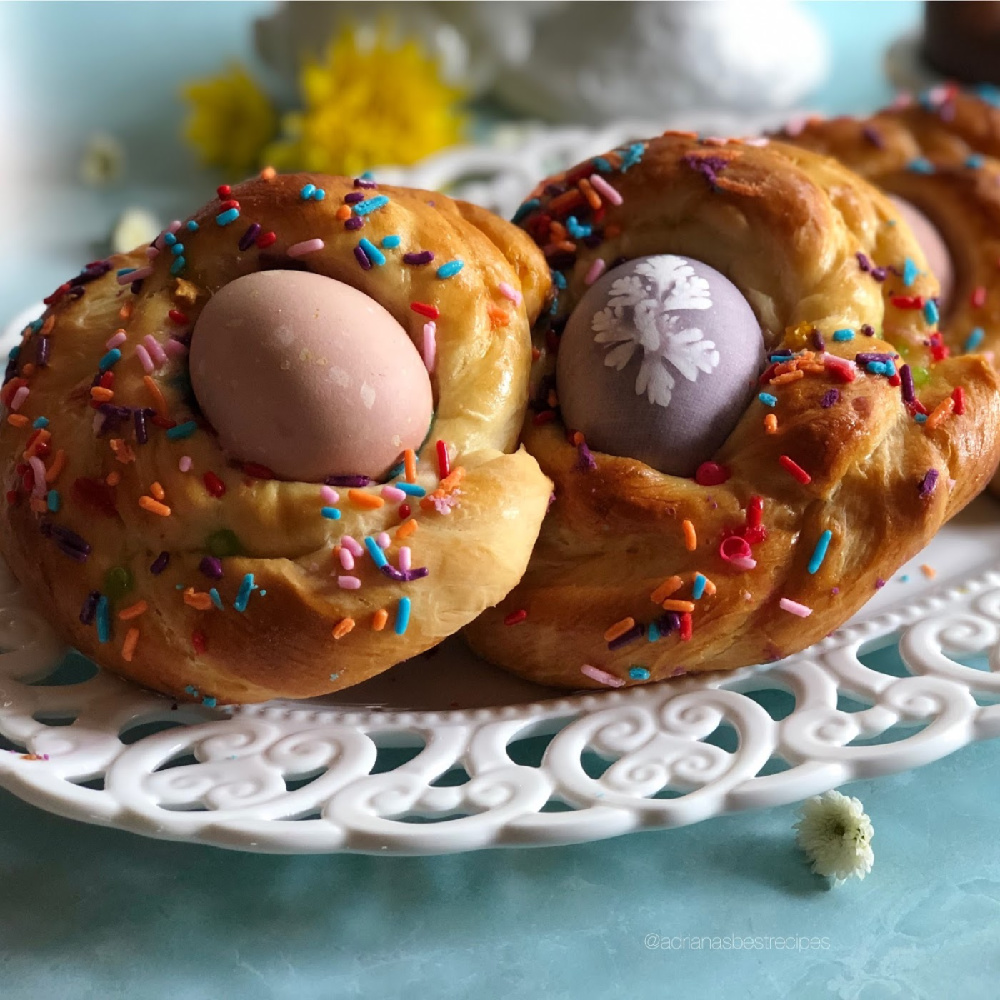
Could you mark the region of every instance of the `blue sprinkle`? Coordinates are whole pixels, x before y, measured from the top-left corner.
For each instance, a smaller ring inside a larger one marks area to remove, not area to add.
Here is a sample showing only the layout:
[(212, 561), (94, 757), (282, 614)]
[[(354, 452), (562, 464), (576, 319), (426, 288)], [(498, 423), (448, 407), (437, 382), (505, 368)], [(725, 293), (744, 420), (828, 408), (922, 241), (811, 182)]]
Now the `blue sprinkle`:
[(191, 232), (197, 232), (200, 228), (198, 223), (193, 219), (186, 222), (186, 228)]
[(389, 198), (384, 195), (377, 195), (375, 197), (357, 202), (351, 207), (355, 215), (362, 216), (370, 213), (388, 204)]
[(122, 357), (122, 352), (117, 348), (111, 348), (101, 359), (99, 363), (99, 371), (105, 372), (114, 366)]
[(381, 246), (386, 249), (395, 249), (401, 244), (401, 238), (397, 235), (393, 234), (384, 237), (381, 241)]
[(932, 299), (928, 299), (925, 303), (924, 308), (924, 317), (927, 323), (932, 325), (937, 323), (939, 318), (939, 310), (936, 302)]
[(211, 599), (216, 608), (223, 611), (223, 603), (221, 597), (217, 588), (211, 587), (208, 592)]
[(197, 689), (192, 685), (187, 685), (184, 689), (187, 694), (194, 696), (198, 693)]
[(464, 261), (456, 259), (449, 261), (442, 265), (437, 269), (436, 274), (439, 279), (446, 279), (456, 275), (464, 268)]
[(32, 425), (34, 429), (44, 428), (48, 426), (49, 422), (48, 418), (41, 416), (34, 421)]
[(553, 283), (558, 289), (565, 289), (567, 286), (567, 281), (564, 275), (561, 272), (555, 271), (550, 272)]
[(808, 572), (813, 575), (818, 571), (826, 556), (829, 545), (832, 538), (832, 531), (824, 530), (818, 540), (808, 565)]
[(214, 697), (206, 696), (202, 698), (202, 703), (207, 707), (214, 708), (217, 704), (217, 699)]
[(172, 232), (166, 232), (163, 236), (163, 240), (166, 246), (171, 246), (177, 242), (177, 236)]
[(591, 161), (592, 164), (598, 172), (611, 173), (613, 169), (609, 161), (603, 157), (596, 157)]
[(108, 599), (105, 595), (101, 595), (98, 601), (96, 612), (96, 624), (99, 643), (107, 643), (110, 639), (110, 632), (111, 628), (109, 604)]
[(324, 200), (326, 196), (325, 190), (321, 188), (317, 188), (313, 195), (313, 200), (318, 202)]
[(374, 180), (374, 175), (372, 170), (366, 170), (360, 175), (360, 179), (370, 181)]
[(371, 557), (376, 565), (380, 569), (387, 564), (387, 560), (382, 550), (378, 545), (374, 537), (365, 537), (365, 545)]
[(972, 92), (985, 101), (995, 107), (1000, 107), (1000, 89), (994, 85), (986, 83), (980, 83), (971, 88)]
[(574, 239), (582, 239), (592, 235), (592, 226), (581, 224), (575, 216), (570, 216), (565, 223), (568, 234)]
[(905, 574), (900, 576), (899, 581), (902, 583), (907, 583), (909, 580), (909, 574)]
[(637, 164), (641, 161), (645, 148), (644, 143), (638, 142), (630, 145), (624, 154), (622, 164), (620, 169), (623, 174), (631, 167)]
[(177, 275), (186, 265), (186, 258), (182, 256), (175, 259), (171, 265), (170, 270), (171, 275)]
[(927, 175), (935, 173), (935, 168), (931, 162), (925, 157), (919, 157), (908, 162), (905, 168), (911, 172)]
[(362, 238), (359, 242), (359, 246), (374, 266), (381, 266), (385, 264), (386, 258), (376, 246), (366, 238)]
[(966, 159), (964, 164), (967, 168), (974, 169), (979, 169), (984, 164), (984, 157), (980, 154), (971, 154)]
[(40, 317), (32, 321), (29, 325), (34, 332), (38, 332), (44, 324), (44, 317)]
[(234, 605), (235, 610), (241, 613), (245, 611), (251, 594), (255, 588), (254, 581), (254, 575), (251, 573), (247, 573), (242, 580)]
[(775, 407), (777, 402), (777, 397), (772, 394), (765, 392), (761, 392), (758, 396), (759, 401), (769, 407)]
[(515, 213), (512, 219), (513, 223), (517, 224), (534, 211), (540, 207), (540, 202), (538, 198), (533, 198), (522, 203)]
[(172, 255), (177, 256), (183, 255), (185, 249), (184, 245), (180, 243), (176, 243), (171, 247), (171, 251)]
[(655, 622), (651, 622), (648, 628), (647, 635), (648, 642), (657, 642), (661, 637), (661, 633), (658, 624)]
[(301, 188), (300, 195), (303, 200), (307, 200), (311, 198), (316, 190), (315, 184), (307, 183)]
[(340, 509), (330, 506), (325, 506), (321, 508), (321, 515), (325, 518), (332, 520), (338, 520), (342, 517)]
[(197, 429), (197, 423), (192, 420), (167, 429), (166, 435), (169, 440), (174, 441), (184, 439), (194, 434)]
[(885, 369), (886, 369), (885, 373), (889, 378), (897, 374), (896, 366), (892, 359), (888, 359), (884, 363)]
[(919, 275), (919, 270), (914, 262), (910, 258), (906, 258), (904, 262), (903, 273), (903, 282), (906, 287), (910, 287)]
[(47, 507), (49, 511), (55, 513), (59, 511), (61, 506), (61, 497), (57, 490), (49, 490), (47, 494)]
[(965, 352), (972, 352), (979, 348), (983, 341), (985, 336), (983, 327), (975, 327), (970, 333), (965, 342), (964, 347)]
[(409, 496), (422, 497), (426, 495), (426, 490), (421, 485), (403, 482), (396, 482), (394, 486)]
[(406, 632), (409, 623), (411, 607), (411, 600), (407, 597), (402, 597), (398, 602), (394, 628), (395, 634), (402, 635)]
[(926, 422), (927, 419), (927, 415), (919, 413), (917, 413), (914, 418), (916, 422), (921, 424)]
[(849, 341), (854, 339), (854, 331), (849, 329), (837, 329), (833, 335), (833, 340), (841, 342)]
[(8, 354), (8, 359), (12, 361), (16, 359), (20, 352), (20, 345), (16, 345), (11, 348)]
[(874, 375), (887, 375), (887, 370), (885, 364), (882, 362), (876, 361), (872, 361), (867, 364), (866, 369), (867, 372)]
[(120, 277), (134, 272), (138, 268), (133, 268), (123, 268), (116, 271), (116, 276)]
[(702, 573), (696, 573), (692, 588), (692, 595), (695, 600), (700, 600), (705, 591), (707, 583), (707, 579)]
[(639, 666), (631, 666), (628, 671), (629, 677), (635, 680), (648, 680), (650, 676), (650, 671), (646, 668)]
[(238, 218), (240, 214), (238, 209), (234, 208), (231, 208), (219, 214), (215, 218), (216, 223), (220, 226), (224, 226), (230, 224)]

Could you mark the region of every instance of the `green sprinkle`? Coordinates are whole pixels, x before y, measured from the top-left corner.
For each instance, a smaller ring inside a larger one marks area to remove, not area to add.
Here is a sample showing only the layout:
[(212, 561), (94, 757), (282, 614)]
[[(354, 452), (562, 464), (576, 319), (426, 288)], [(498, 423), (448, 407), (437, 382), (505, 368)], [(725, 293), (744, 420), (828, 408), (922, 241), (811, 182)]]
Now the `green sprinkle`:
[(104, 589), (111, 601), (118, 600), (133, 589), (134, 581), (131, 571), (126, 566), (115, 566), (107, 571), (103, 579)]
[(221, 558), (241, 555), (245, 555), (245, 549), (236, 534), (231, 529), (219, 529), (207, 537), (205, 547), (211, 555)]
[(916, 367), (911, 369), (911, 371), (915, 385), (921, 387), (925, 385), (929, 382), (931, 377), (928, 368)]

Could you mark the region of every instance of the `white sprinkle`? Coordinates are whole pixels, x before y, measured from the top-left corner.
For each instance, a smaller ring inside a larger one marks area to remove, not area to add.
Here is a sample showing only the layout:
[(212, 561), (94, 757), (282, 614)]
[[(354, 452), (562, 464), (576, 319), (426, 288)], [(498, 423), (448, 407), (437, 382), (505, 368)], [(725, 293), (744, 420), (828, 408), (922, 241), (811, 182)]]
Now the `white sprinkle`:
[(370, 386), (366, 381), (361, 385), (360, 396), (362, 402), (366, 409), (372, 409), (376, 399), (376, 390)]
[(178, 466), (179, 470), (184, 473), (188, 472), (192, 467), (193, 462), (191, 456), (185, 455), (179, 459)]

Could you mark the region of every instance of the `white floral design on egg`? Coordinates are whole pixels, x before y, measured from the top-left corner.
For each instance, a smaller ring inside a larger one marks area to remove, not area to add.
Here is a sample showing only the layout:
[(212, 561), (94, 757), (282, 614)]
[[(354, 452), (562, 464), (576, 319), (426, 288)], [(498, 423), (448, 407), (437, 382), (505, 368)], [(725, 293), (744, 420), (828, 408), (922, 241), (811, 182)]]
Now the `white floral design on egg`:
[(631, 359), (637, 346), (643, 348), (643, 357), (634, 387), (637, 395), (647, 394), (649, 402), (666, 407), (670, 403), (675, 380), (669, 369), (670, 365), (689, 381), (696, 381), (699, 371), (709, 374), (719, 365), (720, 356), (713, 341), (704, 339), (702, 329), (686, 325), (678, 310), (706, 310), (712, 307), (709, 283), (705, 278), (695, 274), (692, 265), (682, 258), (670, 254), (644, 259), (636, 265), (634, 274), (617, 278), (612, 282), (607, 306), (594, 315), (592, 325), (597, 343), (615, 345), (606, 354), (604, 364), (621, 371)]

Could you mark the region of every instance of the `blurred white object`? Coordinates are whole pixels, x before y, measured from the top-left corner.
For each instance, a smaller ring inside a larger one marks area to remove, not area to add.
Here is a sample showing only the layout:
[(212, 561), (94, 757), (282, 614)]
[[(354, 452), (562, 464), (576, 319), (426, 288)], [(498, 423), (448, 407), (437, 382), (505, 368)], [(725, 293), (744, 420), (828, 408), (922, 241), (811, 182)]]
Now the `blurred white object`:
[(829, 55), (825, 37), (807, 13), (791, 0), (746, 0), (592, 3), (545, 2), (435, 3), (365, 2), (284, 3), (272, 16), (255, 23), (257, 53), (292, 86), (302, 52), (317, 52), (331, 35), (351, 23), (367, 28), (391, 22), (399, 36), (417, 36), (438, 58), (447, 79), (463, 82), (474, 95), (490, 94), (519, 112), (552, 121), (600, 123), (623, 117), (655, 119), (685, 108), (767, 111), (792, 107), (822, 82), (828, 71)]
[(80, 179), (86, 184), (94, 186), (102, 186), (113, 182), (121, 177), (124, 171), (125, 153), (123, 146), (117, 139), (110, 135), (102, 133), (95, 133), (87, 139), (79, 164)]
[(111, 250), (115, 253), (125, 253), (152, 241), (163, 230), (159, 220), (148, 210), (138, 207), (131, 207), (124, 210), (115, 225), (111, 235)]

